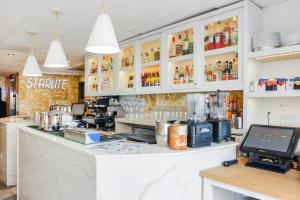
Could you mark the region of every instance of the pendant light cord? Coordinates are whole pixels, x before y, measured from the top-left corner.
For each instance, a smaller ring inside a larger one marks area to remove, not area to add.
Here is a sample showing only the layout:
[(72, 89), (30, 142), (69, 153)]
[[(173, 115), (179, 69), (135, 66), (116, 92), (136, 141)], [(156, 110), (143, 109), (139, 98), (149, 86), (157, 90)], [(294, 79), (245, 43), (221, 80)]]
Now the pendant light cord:
[(31, 42), (30, 43), (31, 47), (30, 54), (34, 54), (35, 48), (34, 47), (35, 43), (34, 38), (34, 33), (28, 33), (30, 34), (30, 38)]
[(101, 10), (101, 14), (106, 14), (106, 1), (104, 0), (102, 0)]
[(57, 29), (58, 25), (58, 13), (56, 10), (55, 15), (55, 22), (54, 35), (54, 39), (57, 40), (58, 38), (58, 30), (57, 32), (58, 28)]

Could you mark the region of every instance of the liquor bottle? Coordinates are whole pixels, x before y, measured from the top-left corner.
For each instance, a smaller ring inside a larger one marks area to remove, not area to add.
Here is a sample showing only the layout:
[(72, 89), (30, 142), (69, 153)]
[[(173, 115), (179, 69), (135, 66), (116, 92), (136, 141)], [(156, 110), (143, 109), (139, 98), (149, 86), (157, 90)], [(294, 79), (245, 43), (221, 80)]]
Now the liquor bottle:
[(233, 58), (232, 63), (232, 68), (230, 69), (230, 73), (233, 80), (237, 79), (238, 77), (238, 63), (237, 58)]
[(134, 52), (130, 50), (129, 51), (129, 65), (127, 66), (133, 66), (134, 64)]
[(238, 45), (238, 20), (236, 16), (234, 16), (233, 19), (231, 31), (231, 44), (232, 46), (237, 45)]
[(185, 34), (185, 35), (182, 42), (183, 43), (182, 48), (182, 54), (185, 55), (189, 54), (189, 46), (190, 40), (188, 36), (188, 32), (186, 29)]
[(178, 40), (176, 46), (176, 56), (179, 56), (183, 54), (182, 49), (183, 51), (182, 39), (181, 41), (181, 36), (179, 33), (178, 38)]
[(223, 32), (221, 30), (221, 21), (218, 21), (217, 24), (217, 32), (215, 34), (215, 49), (222, 48), (223, 46)]
[(209, 34), (207, 35), (209, 35), (208, 39), (209, 41), (208, 46), (208, 50), (213, 50), (215, 47), (215, 39), (213, 31), (213, 25), (210, 25), (209, 30)]
[(153, 85), (151, 86), (156, 86), (157, 76), (155, 71), (152, 72), (152, 77)]
[(184, 70), (182, 66), (181, 66), (179, 70), (179, 84), (183, 84), (184, 80)]
[(109, 62), (108, 67), (109, 65), (109, 70), (113, 70), (113, 58), (111, 57), (109, 57)]
[(233, 67), (233, 63), (231, 62), (229, 62), (228, 68), (227, 73), (228, 71), (228, 80), (232, 80), (232, 78), (231, 71)]
[(221, 81), (222, 79), (222, 65), (221, 61), (218, 61), (217, 66), (217, 75), (216, 79), (217, 81)]
[(229, 68), (229, 62), (227, 61), (225, 61), (225, 66), (223, 72), (223, 78), (221, 79), (225, 80), (229, 80), (228, 76), (229, 76), (228, 70)]
[(194, 81), (194, 76), (193, 78), (194, 74), (194, 73), (193, 69), (194, 67), (192, 64), (189, 68), (189, 78), (188, 83), (193, 83)]
[(141, 81), (142, 87), (145, 87), (145, 73), (142, 72), (141, 75)]
[(194, 41), (190, 40), (189, 45), (189, 51), (188, 49), (189, 54), (193, 54), (194, 46), (193, 47), (193, 42)]
[(179, 80), (179, 69), (177, 66), (175, 69), (174, 76), (174, 81), (173, 79), (174, 83), (173, 81), (174, 84), (178, 84)]
[(231, 29), (229, 24), (229, 20), (225, 20), (225, 25), (223, 31), (223, 43), (224, 47), (230, 46), (231, 42)]
[(204, 47), (205, 51), (209, 50), (209, 37), (208, 26), (205, 26), (204, 35), (205, 36), (204, 41)]
[(155, 61), (155, 57), (154, 53), (155, 55), (154, 48), (151, 48), (150, 55), (150, 59), (149, 57), (150, 62)]
[(155, 61), (159, 61), (160, 59), (160, 47), (158, 47), (154, 54), (154, 59)]
[(160, 76), (159, 71), (156, 71), (156, 78), (155, 85), (158, 86), (160, 85)]
[(190, 77), (190, 70), (188, 65), (186, 65), (185, 70), (184, 76), (184, 80), (183, 83), (189, 83)]
[(124, 66), (126, 67), (130, 65), (129, 62), (129, 57), (127, 51), (127, 49), (124, 49), (124, 53), (125, 65)]
[(212, 78), (211, 65), (212, 64), (206, 64), (205, 67), (206, 71), (205, 69), (206, 79), (206, 81), (210, 82)]
[(172, 38), (172, 40), (170, 45), (169, 54), (170, 59), (172, 57), (176, 57), (176, 39), (174, 35)]
[(134, 82), (134, 73), (130, 73), (128, 76), (128, 88), (133, 88)]

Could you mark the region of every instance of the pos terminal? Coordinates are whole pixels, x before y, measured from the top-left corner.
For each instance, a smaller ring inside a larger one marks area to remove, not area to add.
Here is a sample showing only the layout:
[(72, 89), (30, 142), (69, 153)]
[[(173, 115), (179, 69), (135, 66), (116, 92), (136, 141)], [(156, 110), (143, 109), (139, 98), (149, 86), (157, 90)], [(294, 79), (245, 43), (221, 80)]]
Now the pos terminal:
[(293, 157), (299, 140), (300, 129), (291, 127), (271, 126), (254, 124), (250, 126), (250, 127), (241, 145), (240, 150), (245, 153), (248, 153), (249, 157), (248, 161), (246, 164), (246, 166), (254, 167), (268, 170), (283, 173), (287, 172), (291, 168), (292, 164)]

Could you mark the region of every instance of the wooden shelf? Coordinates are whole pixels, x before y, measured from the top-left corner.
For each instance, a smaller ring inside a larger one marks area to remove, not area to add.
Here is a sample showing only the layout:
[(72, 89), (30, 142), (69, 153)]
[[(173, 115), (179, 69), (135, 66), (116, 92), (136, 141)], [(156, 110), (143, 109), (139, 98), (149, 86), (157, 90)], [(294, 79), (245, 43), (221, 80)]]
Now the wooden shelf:
[(169, 58), (169, 60), (167, 61), (172, 62), (179, 62), (189, 60), (193, 60), (193, 54), (187, 54), (189, 55), (185, 55), (176, 57)]
[(160, 65), (160, 61), (158, 60), (159, 61), (154, 61), (150, 62), (142, 63), (141, 67), (144, 68), (145, 67), (149, 67), (153, 66)]
[(238, 51), (238, 46), (229, 46), (231, 47), (226, 47), (213, 50), (205, 51), (204, 56), (206, 57), (219, 55), (233, 53), (237, 53)]
[(281, 61), (295, 59), (300, 59), (300, 45), (292, 45), (294, 46), (290, 46), (275, 48), (276, 49), (265, 50), (254, 52), (249, 53), (248, 58), (262, 63), (272, 62), (277, 61)]
[(280, 97), (300, 97), (300, 90), (293, 90), (289, 91), (274, 91), (258, 92), (248, 92), (248, 97), (251, 98), (263, 98)]

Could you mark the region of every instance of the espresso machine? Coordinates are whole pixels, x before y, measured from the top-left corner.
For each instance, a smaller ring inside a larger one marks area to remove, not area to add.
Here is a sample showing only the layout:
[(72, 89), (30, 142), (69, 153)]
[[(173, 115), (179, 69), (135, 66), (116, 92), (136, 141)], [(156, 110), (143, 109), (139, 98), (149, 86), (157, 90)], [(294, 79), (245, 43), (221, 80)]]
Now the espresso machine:
[(97, 98), (92, 100), (86, 101), (87, 109), (87, 113), (83, 120), (87, 125), (87, 127), (94, 127), (99, 130), (100, 129), (106, 131), (113, 131), (115, 127), (115, 117), (122, 117), (122, 108), (118, 100), (120, 98), (116, 97), (99, 97)]
[(219, 143), (222, 141), (229, 141), (231, 134), (231, 126), (230, 121), (226, 120), (227, 104), (228, 106), (229, 100), (229, 92), (224, 92), (218, 91), (216, 92), (207, 94), (206, 103), (209, 112), (207, 112), (207, 116), (209, 123), (211, 123), (213, 127), (213, 142)]

